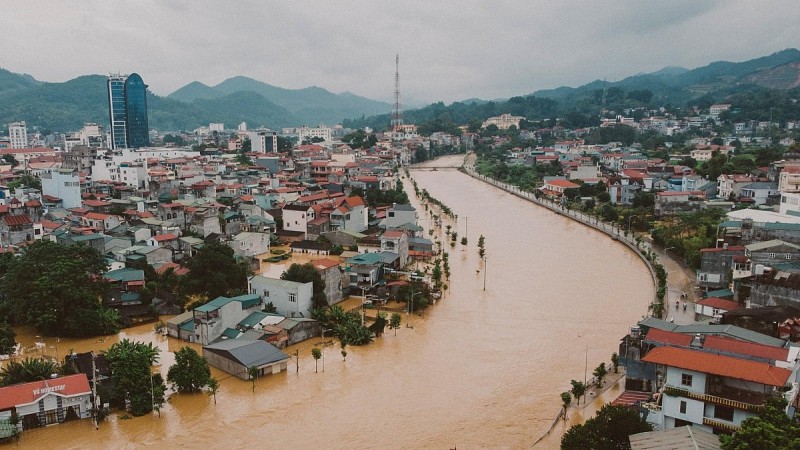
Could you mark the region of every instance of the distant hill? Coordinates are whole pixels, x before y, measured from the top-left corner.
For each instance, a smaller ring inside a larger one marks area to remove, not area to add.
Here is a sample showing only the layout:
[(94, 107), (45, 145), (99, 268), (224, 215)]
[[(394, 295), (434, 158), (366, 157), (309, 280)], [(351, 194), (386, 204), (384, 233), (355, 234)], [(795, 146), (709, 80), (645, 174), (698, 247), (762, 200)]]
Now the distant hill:
[[(598, 113), (604, 109), (620, 111), (626, 108), (701, 105), (744, 98), (748, 95), (761, 96), (766, 89), (788, 90), (800, 86), (800, 49), (788, 49), (759, 58), (742, 62), (719, 61), (691, 70), (679, 67), (667, 67), (652, 73), (634, 75), (615, 82), (596, 80), (578, 87), (560, 87), (502, 100), (487, 101), (472, 99), (445, 106), (441, 103), (403, 112), (407, 122), (421, 124), (436, 130), (445, 129), (453, 123), (458, 124), (480, 121), (497, 114), (508, 113), (524, 116), (532, 121), (560, 117), (566, 125), (580, 127), (596, 125)], [(385, 129), (390, 121), (387, 113), (361, 120), (345, 121), (344, 126), (355, 127), (368, 126), (378, 129)]]
[(344, 119), (383, 113), (391, 110), (391, 104), (372, 100), (349, 93), (334, 94), (322, 88), (312, 87), (294, 90), (277, 87), (248, 77), (238, 76), (226, 80), (216, 86), (210, 87), (197, 81), (189, 83), (166, 97), (188, 103), (193, 103), (199, 100), (217, 99), (223, 96), (243, 92), (253, 92), (272, 103), (287, 110), (293, 114), (294, 125), (316, 126), (322, 123), (330, 125), (339, 123)]
[(17, 74), (0, 68), (0, 97), (22, 90), (23, 90), (42, 84), (29, 75), (25, 74)]
[[(8, 123), (25, 119), (29, 125), (62, 132), (79, 129), (85, 122), (94, 122), (106, 125), (108, 121), (108, 110), (106, 88), (107, 77), (99, 75), (82, 76), (62, 83), (42, 83), (18, 77), (7, 77), (11, 82), (7, 82), (0, 73), (0, 92), (7, 92), (0, 102), (0, 123)], [(232, 127), (244, 121), (252, 127), (267, 126), (275, 129), (299, 123), (293, 114), (253, 92), (241, 92), (230, 95), (222, 94), (217, 98), (199, 101), (190, 104), (148, 93), (148, 114), (150, 127), (162, 130), (191, 130), (212, 122), (223, 122)]]

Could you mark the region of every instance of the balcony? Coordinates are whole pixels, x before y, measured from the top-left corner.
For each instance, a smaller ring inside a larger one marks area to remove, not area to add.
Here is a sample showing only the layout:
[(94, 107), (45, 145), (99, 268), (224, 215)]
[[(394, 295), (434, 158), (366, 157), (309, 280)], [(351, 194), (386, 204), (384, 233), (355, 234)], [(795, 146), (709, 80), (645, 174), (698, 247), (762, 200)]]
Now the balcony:
[(713, 395), (691, 392), (686, 389), (670, 386), (666, 386), (664, 390), (664, 395), (676, 396), (680, 396), (718, 405), (725, 406), (740, 410), (756, 413), (762, 409), (764, 401), (764, 396), (756, 393), (745, 392), (729, 389), (722, 389), (719, 393), (728, 397), (735, 397), (741, 399), (746, 399), (751, 402), (747, 402)]
[(703, 424), (710, 427), (727, 431), (737, 431), (740, 427), (732, 423), (715, 419), (704, 417), (703, 420)]

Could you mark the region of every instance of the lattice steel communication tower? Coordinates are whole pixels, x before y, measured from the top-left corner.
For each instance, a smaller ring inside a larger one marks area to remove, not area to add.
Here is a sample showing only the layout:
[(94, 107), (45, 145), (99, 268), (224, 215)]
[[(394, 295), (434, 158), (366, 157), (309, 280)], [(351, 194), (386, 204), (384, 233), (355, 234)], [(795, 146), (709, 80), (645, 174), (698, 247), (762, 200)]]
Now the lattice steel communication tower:
[(403, 124), (403, 119), (400, 101), (399, 74), (399, 54), (396, 54), (396, 67), (395, 80), (394, 103), (391, 118), (391, 131), (397, 133), (402, 132)]

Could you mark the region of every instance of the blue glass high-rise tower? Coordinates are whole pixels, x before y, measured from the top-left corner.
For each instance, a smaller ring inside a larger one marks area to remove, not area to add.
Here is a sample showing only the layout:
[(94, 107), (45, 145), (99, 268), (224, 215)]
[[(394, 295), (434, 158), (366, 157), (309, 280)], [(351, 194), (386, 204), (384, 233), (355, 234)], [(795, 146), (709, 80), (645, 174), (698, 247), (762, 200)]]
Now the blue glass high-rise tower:
[(111, 75), (108, 80), (108, 92), (110, 119), (111, 139), (112, 148), (134, 148), (145, 147), (149, 145), (149, 132), (147, 112), (147, 100), (146, 96), (147, 86), (138, 74), (134, 73), (128, 76), (118, 75)]

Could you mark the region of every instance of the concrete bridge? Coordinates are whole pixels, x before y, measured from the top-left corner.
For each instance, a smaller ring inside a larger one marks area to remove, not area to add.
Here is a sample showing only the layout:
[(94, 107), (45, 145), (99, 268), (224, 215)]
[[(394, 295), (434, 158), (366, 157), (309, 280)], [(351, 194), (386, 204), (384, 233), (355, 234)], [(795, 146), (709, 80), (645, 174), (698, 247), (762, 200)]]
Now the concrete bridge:
[(463, 166), (457, 165), (444, 165), (430, 166), (426, 166), (410, 165), (412, 166), (407, 166), (408, 170), (419, 171), (427, 171), (450, 170), (458, 170)]

